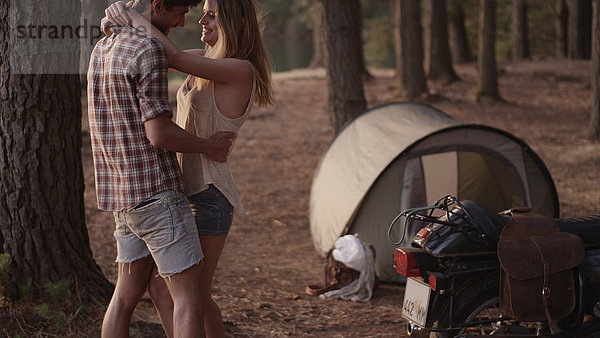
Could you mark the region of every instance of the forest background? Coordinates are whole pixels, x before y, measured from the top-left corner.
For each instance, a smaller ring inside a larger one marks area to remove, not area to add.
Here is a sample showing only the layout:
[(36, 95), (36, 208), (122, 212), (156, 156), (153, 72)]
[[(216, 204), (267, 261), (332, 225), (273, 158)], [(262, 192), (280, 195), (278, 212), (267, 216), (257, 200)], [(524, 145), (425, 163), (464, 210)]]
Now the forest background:
[[(335, 134), (325, 88), (340, 79), (329, 79), (330, 69), (303, 70), (296, 73), (287, 70), (311, 66), (317, 50), (314, 46), (315, 4), (361, 7), (362, 31), (349, 37), (361, 43), (370, 76), (360, 77), (351, 88), (365, 88), (367, 102), (360, 109), (388, 102), (411, 99), (401, 95), (398, 68), (395, 13), (398, 3), (413, 6), (434, 1), (390, 0), (262, 0), (266, 40), (274, 63), (275, 106), (256, 110), (242, 133), (230, 163), (249, 213), (237, 219), (222, 264), (217, 276), (216, 295), (223, 305), (228, 331), (250, 336), (294, 335), (327, 333), (352, 335), (374, 329), (397, 336), (401, 320), (397, 307), (403, 291), (396, 286), (384, 286), (370, 304), (362, 305), (333, 302), (326, 307), (298, 291), (308, 282), (321, 279), (322, 264), (313, 249), (308, 228), (308, 199), (311, 177), (322, 153)], [(27, 61), (14, 56), (6, 29), (9, 4), (21, 4), (27, 11), (24, 19), (45, 19), (63, 14), (79, 25), (81, 12), (90, 25), (99, 22), (107, 3), (99, 0), (81, 0), (81, 8), (73, 9), (73, 0), (54, 0), (47, 11), (39, 10), (40, 3), (32, 0), (0, 0), (0, 187), (0, 253), (0, 311), (0, 335), (82, 335), (88, 329), (94, 337), (106, 303), (88, 304), (90, 293), (103, 302), (110, 296), (115, 278), (113, 223), (109, 214), (97, 212), (85, 104), (84, 77), (71, 74), (23, 74), (10, 72), (14, 61)], [(468, 56), (452, 65), (462, 80), (449, 83), (428, 79), (424, 94), (415, 98), (440, 108), (459, 120), (490, 125), (516, 134), (541, 154), (557, 183), (564, 213), (577, 216), (597, 212), (600, 151), (585, 131), (592, 99), (599, 96), (590, 85), (589, 34), (587, 55), (569, 54), (559, 42), (556, 26), (559, 5), (588, 9), (600, 0), (544, 0), (530, 1), (452, 0), (464, 9), (464, 22), (469, 49)], [(478, 64), (481, 4), (496, 3), (494, 53), (498, 61), (501, 101), (476, 102), (474, 93), (481, 68)], [(526, 2), (530, 56), (513, 60), (513, 4)], [(191, 10), (185, 29), (174, 30), (170, 36), (182, 47), (199, 47), (201, 7)], [(82, 44), (80, 54), (67, 49), (56, 54), (43, 54), (35, 61), (42, 66), (63, 63), (85, 66), (92, 44)], [(407, 28), (427, 28), (424, 11), (415, 18), (422, 23)], [(238, 257), (253, 257), (252, 261), (240, 266)], [(146, 315), (153, 312), (147, 301), (141, 303)], [(176, 88), (181, 76), (171, 75), (171, 85)], [(348, 58), (350, 53), (332, 56), (334, 61)], [(160, 333), (160, 325), (142, 325)], [(589, 33), (593, 26), (587, 20), (583, 30)], [(345, 14), (340, 10), (328, 19)], [(591, 19), (591, 8), (583, 11)], [(263, 247), (264, 243), (271, 244), (267, 252)]]
[[(272, 59), (274, 71), (279, 72), (309, 66), (313, 55), (314, 0), (261, 0), (260, 4), (263, 14), (265, 40)], [(362, 21), (362, 37), (365, 60), (369, 68), (395, 68), (393, 18), (394, 0), (360, 0)], [(532, 38), (530, 42), (530, 51), (535, 59), (555, 57), (555, 33), (556, 1), (552, 0), (528, 1), (528, 23)], [(497, 61), (511, 60), (512, 42), (512, 1), (501, 0), (497, 2), (496, 41)], [(169, 36), (181, 47), (186, 48), (198, 47), (201, 29), (197, 23), (203, 10), (199, 7), (192, 8), (186, 19), (186, 28), (174, 30)], [(459, 0), (465, 12), (465, 25), (471, 53), (471, 60), (475, 60), (477, 56), (478, 20), (479, 0)]]

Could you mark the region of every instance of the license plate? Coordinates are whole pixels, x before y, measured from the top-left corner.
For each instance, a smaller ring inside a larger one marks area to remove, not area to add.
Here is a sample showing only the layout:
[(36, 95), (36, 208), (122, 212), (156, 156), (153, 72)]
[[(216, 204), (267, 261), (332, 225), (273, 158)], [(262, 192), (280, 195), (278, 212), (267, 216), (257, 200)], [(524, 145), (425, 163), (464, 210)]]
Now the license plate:
[(427, 284), (413, 278), (407, 278), (403, 306), (402, 316), (407, 319), (420, 326), (425, 328), (429, 301), (431, 290)]

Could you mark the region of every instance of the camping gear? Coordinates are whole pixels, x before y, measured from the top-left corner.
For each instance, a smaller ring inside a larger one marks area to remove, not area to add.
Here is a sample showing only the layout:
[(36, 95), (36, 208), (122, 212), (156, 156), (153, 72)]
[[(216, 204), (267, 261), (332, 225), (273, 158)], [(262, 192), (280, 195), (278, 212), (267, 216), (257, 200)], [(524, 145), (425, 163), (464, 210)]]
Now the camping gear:
[[(436, 337), (452, 337), (497, 335), (502, 336), (549, 336), (554, 331), (562, 337), (591, 337), (590, 332), (599, 333), (600, 320), (600, 214), (577, 219), (554, 219), (511, 209), (508, 213), (498, 214), (472, 201), (459, 201), (449, 195), (428, 208), (409, 209), (401, 213), (401, 222), (406, 218), (425, 220), (429, 223), (412, 239), (410, 246), (395, 249), (394, 261), (397, 272), (407, 277), (403, 298), (402, 315), (407, 321), (409, 332), (427, 329)], [(436, 218), (429, 213), (435, 209), (443, 215)]]
[(306, 289), (307, 294), (315, 296), (319, 295), (324, 298), (348, 300), (366, 302), (370, 300), (373, 292), (376, 288), (378, 283), (374, 272), (375, 254), (372, 247), (368, 246), (360, 239), (359, 234), (342, 236), (336, 240), (334, 248), (330, 250), (327, 256), (327, 262), (325, 268), (325, 286), (308, 285)]
[(332, 255), (333, 249), (327, 254), (324, 272), (324, 285), (308, 285), (306, 288), (306, 294), (313, 296), (318, 296), (326, 292), (339, 289), (348, 285), (360, 277), (360, 271), (348, 267), (343, 263), (335, 260)]
[(573, 269), (584, 260), (584, 250), (583, 241), (576, 235), (560, 231), (559, 227), (550, 218), (534, 214), (512, 213), (512, 217), (502, 231), (498, 245), (498, 257), (501, 265), (500, 282), (500, 305), (503, 313), (507, 316), (525, 321), (545, 321), (552, 322), (566, 317), (573, 312), (576, 302)]
[[(552, 179), (545, 166), (539, 158), (524, 142), (504, 131), (481, 125), (463, 124), (431, 106), (414, 103), (391, 103), (368, 110), (351, 121), (336, 136), (324, 154), (315, 173), (311, 189), (310, 204), (310, 224), (314, 245), (323, 256), (332, 248), (337, 238), (349, 233), (358, 233), (364, 241), (373, 245), (377, 252), (375, 272), (382, 281), (401, 282), (405, 279), (394, 271), (391, 260), (395, 246), (388, 241), (388, 226), (400, 210), (429, 205), (447, 194), (475, 201), (495, 211), (507, 209), (513, 206), (529, 206), (534, 212), (557, 218), (559, 213), (557, 193)], [(401, 245), (406, 246), (424, 223), (409, 222), (405, 238)]]

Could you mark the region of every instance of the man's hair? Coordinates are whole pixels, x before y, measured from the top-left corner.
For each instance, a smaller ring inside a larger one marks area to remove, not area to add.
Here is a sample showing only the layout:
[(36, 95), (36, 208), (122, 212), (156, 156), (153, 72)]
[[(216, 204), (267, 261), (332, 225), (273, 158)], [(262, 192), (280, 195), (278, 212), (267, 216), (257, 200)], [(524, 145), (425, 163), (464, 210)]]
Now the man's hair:
[[(201, 3), (204, 0), (164, 0), (164, 4), (166, 8), (170, 10), (172, 8), (176, 6), (189, 6), (194, 7)], [(138, 10), (144, 10), (149, 7), (147, 6), (154, 0), (135, 0), (134, 7), (138, 8)]]
[(179, 6), (189, 6), (194, 7), (204, 1), (202, 0), (164, 0), (165, 5), (167, 9), (171, 9), (172, 7)]

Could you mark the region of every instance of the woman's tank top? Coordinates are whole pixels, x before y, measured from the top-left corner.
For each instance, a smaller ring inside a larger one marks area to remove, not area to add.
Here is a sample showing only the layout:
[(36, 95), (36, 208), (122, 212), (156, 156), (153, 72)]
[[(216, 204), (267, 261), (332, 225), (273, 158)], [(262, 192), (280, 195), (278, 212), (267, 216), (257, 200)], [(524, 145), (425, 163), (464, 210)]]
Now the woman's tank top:
[[(236, 133), (250, 115), (255, 91), (255, 81), (254, 79), (250, 99), (243, 115), (235, 119), (228, 118), (219, 111), (214, 98), (214, 82), (212, 81), (202, 88), (192, 87), (194, 77), (189, 75), (177, 92), (177, 110), (174, 121), (181, 127), (190, 133), (198, 137), (207, 139), (212, 135), (221, 131), (228, 131)], [(244, 213), (242, 204), (227, 162), (217, 162), (210, 159), (205, 154), (193, 153), (178, 153), (177, 157), (182, 170), (184, 187), (188, 196), (195, 194), (207, 188), (209, 184), (213, 184), (228, 200), (232, 205), (237, 213)]]

